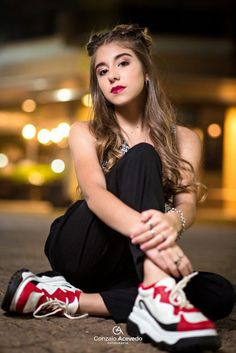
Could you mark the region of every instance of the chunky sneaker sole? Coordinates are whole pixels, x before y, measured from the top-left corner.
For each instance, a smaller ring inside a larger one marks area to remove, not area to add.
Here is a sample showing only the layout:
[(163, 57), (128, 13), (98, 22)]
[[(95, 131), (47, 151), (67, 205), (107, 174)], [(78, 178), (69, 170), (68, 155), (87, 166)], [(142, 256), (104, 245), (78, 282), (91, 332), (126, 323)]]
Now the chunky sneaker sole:
[(172, 352), (198, 353), (207, 350), (215, 351), (222, 345), (215, 329), (210, 329), (189, 331), (170, 331), (165, 329), (164, 325), (160, 323), (146, 310), (139, 309), (135, 307), (129, 317), (127, 323), (127, 331), (130, 336), (135, 337), (139, 336), (143, 338), (143, 342), (149, 342), (161, 349)]

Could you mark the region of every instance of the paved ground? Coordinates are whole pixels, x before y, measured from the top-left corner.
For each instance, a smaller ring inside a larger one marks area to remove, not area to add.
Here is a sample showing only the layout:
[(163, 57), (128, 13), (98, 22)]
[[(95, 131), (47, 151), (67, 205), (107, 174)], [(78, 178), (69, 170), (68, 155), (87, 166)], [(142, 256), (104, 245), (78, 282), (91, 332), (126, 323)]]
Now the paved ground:
[[(107, 337), (111, 340), (115, 336), (112, 330), (116, 324), (113, 320), (91, 317), (80, 320), (69, 320), (62, 318), (55, 318), (40, 320), (28, 318), (7, 316), (0, 310), (0, 353), (64, 353), (126, 352), (133, 353), (145, 351), (147, 353), (160, 352), (149, 344), (119, 341), (119, 344), (98, 341), (100, 337)], [(16, 270), (23, 267), (30, 268), (34, 273), (50, 269), (48, 263), (43, 253), (43, 247), (51, 220), (55, 217), (55, 214), (30, 214), (17, 214), (4, 212), (0, 216), (0, 276), (1, 300), (10, 275)], [(184, 236), (184, 248), (191, 258), (195, 268), (205, 270), (218, 272), (227, 277), (236, 286), (236, 230), (234, 225), (221, 224), (207, 225), (202, 224), (196, 225)], [(236, 353), (236, 310), (234, 310), (230, 317), (221, 321), (217, 324), (223, 343), (220, 353)], [(124, 341), (127, 336), (125, 326), (121, 323), (120, 327), (123, 332), (119, 335)]]

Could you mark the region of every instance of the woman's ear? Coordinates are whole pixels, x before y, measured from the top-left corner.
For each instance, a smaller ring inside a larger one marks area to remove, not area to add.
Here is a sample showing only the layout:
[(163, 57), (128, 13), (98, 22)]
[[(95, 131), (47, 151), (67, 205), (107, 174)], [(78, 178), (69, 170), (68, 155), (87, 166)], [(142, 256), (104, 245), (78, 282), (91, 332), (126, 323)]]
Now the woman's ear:
[(149, 78), (147, 74), (145, 76), (145, 85), (147, 89), (149, 86)]

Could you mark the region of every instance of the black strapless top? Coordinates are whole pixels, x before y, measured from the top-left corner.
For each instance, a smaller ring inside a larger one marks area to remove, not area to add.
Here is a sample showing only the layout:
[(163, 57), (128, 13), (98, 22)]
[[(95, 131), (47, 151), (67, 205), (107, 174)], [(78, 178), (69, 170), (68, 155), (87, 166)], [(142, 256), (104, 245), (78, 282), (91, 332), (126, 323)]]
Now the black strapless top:
[[(119, 148), (123, 155), (127, 153), (130, 148), (127, 142), (125, 141), (121, 144), (120, 148)], [(107, 164), (107, 160), (103, 160), (101, 164), (102, 168), (105, 169), (106, 169)], [(176, 139), (176, 125), (173, 125), (172, 128), (172, 132)]]
[[(120, 150), (124, 156), (127, 153), (130, 148), (127, 142), (125, 141), (121, 144), (120, 149)], [(166, 201), (165, 206), (165, 212), (167, 212), (173, 207), (174, 203), (174, 198), (173, 196), (168, 200), (168, 204)], [(102, 168), (105, 169), (106, 169), (107, 164), (107, 160), (103, 160), (103, 162), (101, 164)], [(175, 124), (172, 128), (173, 135), (174, 135), (176, 139), (176, 127)]]

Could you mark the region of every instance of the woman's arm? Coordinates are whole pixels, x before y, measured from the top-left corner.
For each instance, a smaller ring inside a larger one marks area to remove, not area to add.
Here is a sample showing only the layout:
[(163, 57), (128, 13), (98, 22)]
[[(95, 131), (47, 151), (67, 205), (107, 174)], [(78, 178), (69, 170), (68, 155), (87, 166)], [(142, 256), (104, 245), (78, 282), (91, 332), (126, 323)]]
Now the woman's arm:
[[(198, 180), (199, 175), (199, 171), (202, 154), (202, 144), (197, 134), (193, 131), (185, 127), (177, 126), (177, 144), (179, 152), (182, 158), (191, 163), (193, 167), (195, 176), (195, 180)], [(193, 192), (189, 193), (183, 193), (177, 194), (174, 198), (174, 208), (182, 210), (185, 217), (186, 222), (185, 229), (189, 228), (193, 223), (195, 219), (196, 215), (196, 194)], [(181, 223), (178, 214), (174, 213), (168, 213), (168, 216), (175, 220), (177, 229), (179, 232), (181, 229)], [(183, 184), (187, 184), (191, 181), (186, 173), (182, 172), (183, 180)]]
[[(158, 249), (161, 250), (166, 248), (175, 242), (179, 231), (181, 230), (182, 226), (179, 215), (174, 212), (166, 213), (164, 214), (156, 210), (150, 210), (142, 212), (141, 217), (143, 224), (137, 223), (136, 226), (131, 235), (133, 243), (142, 245), (140, 246), (144, 251), (158, 246)], [(177, 127), (177, 144), (181, 157), (192, 164), (196, 178), (198, 177), (202, 150), (201, 142), (198, 136), (190, 129), (183, 127)], [(181, 193), (175, 196), (174, 201), (174, 207), (182, 211), (186, 221), (185, 228), (187, 229), (194, 222), (196, 214), (196, 196), (194, 192), (189, 193)], [(188, 180), (189, 176), (182, 171), (183, 181), (184, 184), (188, 184)], [(149, 229), (150, 223), (155, 226), (154, 230), (156, 235), (154, 238)], [(166, 240), (162, 241), (165, 236)]]
[(106, 181), (101, 167), (98, 160), (96, 150), (96, 141), (89, 130), (87, 122), (75, 122), (71, 128), (69, 139), (69, 144), (75, 167), (78, 182), (90, 210), (95, 214), (106, 224), (117, 231), (126, 236), (129, 237), (133, 226), (140, 220), (140, 213), (129, 207), (106, 189)]
[[(193, 131), (185, 127), (177, 126), (177, 144), (179, 152), (182, 158), (190, 163), (194, 169), (195, 179), (197, 181), (199, 177), (199, 172), (202, 155), (202, 143), (200, 139), (197, 134)], [(174, 198), (174, 208), (182, 210), (186, 221), (185, 228), (189, 228), (194, 222), (196, 217), (196, 194), (193, 192), (189, 193), (183, 193), (177, 194)], [(181, 223), (179, 217), (176, 213), (168, 213), (168, 216), (176, 219), (176, 226), (179, 232), (181, 229)], [(192, 181), (189, 179), (189, 175), (183, 172), (182, 171), (183, 180), (183, 184), (187, 184)]]

